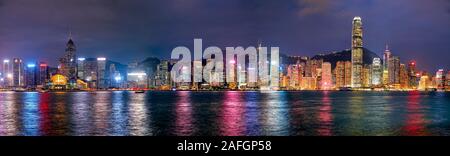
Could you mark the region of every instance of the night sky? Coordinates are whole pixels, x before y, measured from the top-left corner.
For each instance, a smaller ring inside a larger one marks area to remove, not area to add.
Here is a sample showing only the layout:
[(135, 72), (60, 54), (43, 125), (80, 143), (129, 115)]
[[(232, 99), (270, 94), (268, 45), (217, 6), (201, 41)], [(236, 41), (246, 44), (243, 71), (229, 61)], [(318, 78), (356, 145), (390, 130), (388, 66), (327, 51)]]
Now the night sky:
[(364, 46), (381, 56), (387, 42), (395, 56), (398, 55), (404, 63), (411, 59), (417, 60), (419, 68), (434, 72), (439, 68), (450, 69), (450, 0), (289, 0), (142, 0), (0, 0), (0, 58), (20, 57), (29, 62), (43, 60), (55, 65), (58, 58), (63, 56), (66, 43), (71, 29), (79, 57), (104, 57), (127, 64), (131, 61), (151, 56), (169, 58), (172, 49), (179, 45), (193, 47), (193, 38), (202, 38), (205, 46), (255, 46), (260, 41), (267, 46), (279, 46), (281, 52), (291, 55), (311, 56), (319, 53), (346, 49), (350, 48), (351, 30), (351, 22), (354, 16), (362, 16), (364, 28)]

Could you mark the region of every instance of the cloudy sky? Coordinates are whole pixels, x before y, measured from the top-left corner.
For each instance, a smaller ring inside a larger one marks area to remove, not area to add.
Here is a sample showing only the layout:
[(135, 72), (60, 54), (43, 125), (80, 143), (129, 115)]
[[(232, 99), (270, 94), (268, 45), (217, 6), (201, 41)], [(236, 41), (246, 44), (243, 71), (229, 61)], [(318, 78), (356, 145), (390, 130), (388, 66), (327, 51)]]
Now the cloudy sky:
[(346, 49), (350, 47), (351, 31), (351, 22), (354, 16), (362, 16), (364, 28), (364, 46), (380, 55), (388, 42), (394, 55), (398, 55), (405, 62), (411, 59), (417, 60), (420, 68), (434, 71), (438, 68), (450, 69), (450, 0), (300, 0), (141, 0), (0, 0), (0, 58), (20, 57), (29, 62), (43, 60), (55, 65), (58, 58), (64, 55), (65, 45), (70, 29), (78, 49), (78, 56), (95, 57), (103, 56), (124, 63), (150, 56), (168, 58), (172, 49), (182, 45), (192, 47), (194, 38), (203, 38), (204, 46), (254, 46), (259, 41), (268, 46), (279, 46), (282, 52), (291, 55), (311, 56), (318, 53)]

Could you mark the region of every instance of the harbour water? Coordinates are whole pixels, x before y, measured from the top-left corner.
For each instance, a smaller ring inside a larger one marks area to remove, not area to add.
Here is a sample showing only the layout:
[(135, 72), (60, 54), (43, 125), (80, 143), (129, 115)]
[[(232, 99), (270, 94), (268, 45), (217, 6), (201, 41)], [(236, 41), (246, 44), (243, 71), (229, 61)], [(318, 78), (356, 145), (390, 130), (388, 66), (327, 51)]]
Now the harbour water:
[(0, 136), (18, 135), (31, 136), (65, 135), (78, 136), (92, 135), (111, 136), (146, 135), (155, 136), (362, 136), (383, 136), (450, 135), (450, 92), (366, 92), (312, 91), (290, 92), (285, 91), (273, 92), (247, 92), (231, 91), (209, 92), (172, 91), (163, 92), (149, 91), (142, 94), (125, 91), (99, 91), (97, 92), (50, 92), (46, 93), (28, 92), (0, 92)]

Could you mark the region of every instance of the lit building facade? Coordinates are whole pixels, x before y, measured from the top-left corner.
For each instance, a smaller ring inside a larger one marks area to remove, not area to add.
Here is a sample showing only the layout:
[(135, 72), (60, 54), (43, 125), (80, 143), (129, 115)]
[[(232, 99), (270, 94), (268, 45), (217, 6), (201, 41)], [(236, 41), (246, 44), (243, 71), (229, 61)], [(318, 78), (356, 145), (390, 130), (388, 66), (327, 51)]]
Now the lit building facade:
[(49, 83), (50, 79), (49, 68), (48, 64), (44, 62), (40, 62), (38, 68), (37, 84), (39, 88), (47, 88), (47, 84)]
[(351, 87), (351, 79), (352, 63), (349, 61), (339, 61), (336, 63), (335, 72), (335, 86), (336, 88)]
[(400, 88), (403, 89), (407, 89), (411, 88), (409, 86), (409, 79), (408, 72), (407, 68), (405, 64), (400, 64), (400, 81), (399, 79), (400, 83)]
[(383, 67), (381, 63), (381, 59), (379, 58), (375, 58), (373, 59), (372, 68), (372, 84), (373, 86), (377, 87), (381, 85), (382, 85), (382, 79), (383, 71)]
[(436, 81), (436, 86), (438, 90), (444, 90), (445, 88), (445, 76), (444, 69), (440, 69), (436, 72), (435, 83)]
[(383, 79), (382, 81), (384, 85), (389, 85), (390, 83), (389, 66), (390, 61), (392, 53), (391, 52), (389, 49), (388, 45), (386, 45), (386, 48), (383, 55)]
[(69, 81), (68, 80), (69, 85), (73, 85), (68, 87), (70, 88), (73, 88), (75, 83), (76, 83), (77, 77), (77, 64), (76, 51), (76, 47), (71, 37), (70, 36), (69, 40), (66, 45), (65, 53), (64, 57), (60, 58), (60, 65), (59, 73), (66, 77)]
[(400, 84), (400, 61), (399, 57), (395, 56), (391, 56), (393, 57), (389, 60), (388, 68), (389, 78), (389, 85), (391, 85), (391, 86)]
[(367, 88), (368, 88), (372, 87), (372, 65), (364, 65), (363, 68), (362, 75), (361, 73), (362, 78), (361, 76), (362, 83), (362, 87)]
[(37, 85), (37, 74), (38, 66), (37, 68), (36, 64), (32, 63), (31, 64), (27, 64), (25, 77), (26, 81), (26, 88), (35, 89)]
[(324, 90), (329, 90), (333, 89), (334, 86), (332, 80), (332, 76), (331, 63), (327, 62), (323, 62), (322, 64), (321, 83), (321, 89)]
[(12, 82), (13, 82), (12, 86), (15, 88), (20, 88), (25, 86), (24, 75), (24, 67), (23, 60), (19, 58), (15, 58), (13, 59), (12, 68)]
[(362, 22), (360, 17), (356, 17), (353, 19), (352, 38), (352, 46), (351, 50), (352, 56), (351, 58), (352, 62), (352, 87), (354, 88), (358, 88), (362, 87), (362, 81), (363, 61), (363, 31)]
[(418, 76), (417, 78), (418, 72), (416, 70), (416, 61), (413, 61), (413, 60), (408, 63), (408, 77), (409, 81), (408, 83), (410, 84), (408, 84), (412, 89), (416, 89), (418, 84)]

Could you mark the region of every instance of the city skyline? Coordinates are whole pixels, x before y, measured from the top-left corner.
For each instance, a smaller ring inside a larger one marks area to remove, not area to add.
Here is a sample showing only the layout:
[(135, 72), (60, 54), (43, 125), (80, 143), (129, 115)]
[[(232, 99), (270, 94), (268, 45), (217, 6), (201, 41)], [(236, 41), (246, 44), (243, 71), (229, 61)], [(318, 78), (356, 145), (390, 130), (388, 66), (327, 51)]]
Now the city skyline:
[[(154, 1), (147, 5), (136, 6), (135, 1), (110, 3), (81, 1), (77, 2), (71, 1), (63, 3), (59, 2), (50, 4), (51, 0), (45, 1), (40, 5), (34, 5), (35, 2), (12, 1), (4, 0), (0, 2), (0, 18), (8, 22), (3, 23), (0, 32), (0, 58), (11, 58), (18, 57), (31, 62), (44, 61), (49, 62), (52, 66), (56, 66), (56, 61), (63, 54), (69, 31), (72, 31), (78, 47), (77, 52), (79, 56), (90, 57), (107, 57), (123, 63), (128, 63), (138, 58), (153, 56), (161, 58), (168, 58), (173, 47), (183, 45), (190, 46), (193, 38), (205, 38), (205, 45), (231, 46), (242, 45), (255, 46), (259, 40), (267, 45), (280, 47), (280, 52), (290, 55), (311, 56), (324, 52), (338, 51), (350, 48), (350, 29), (352, 16), (361, 16), (364, 20), (364, 46), (381, 56), (386, 43), (390, 45), (391, 51), (405, 61), (415, 59), (421, 68), (431, 72), (450, 66), (446, 59), (448, 54), (450, 35), (446, 29), (450, 24), (445, 20), (449, 15), (446, 1), (423, 2), (419, 1), (411, 1), (407, 4), (399, 2), (390, 2), (352, 3), (348, 1), (340, 3), (325, 0), (313, 2), (308, 1), (268, 2), (208, 2), (202, 1), (184, 2), (176, 1), (164, 2)], [(211, 12), (210, 8), (206, 7), (205, 2), (209, 5), (223, 5), (219, 10)], [(97, 15), (92, 17), (78, 12), (79, 8), (87, 8), (85, 12)], [(128, 10), (133, 7), (136, 10), (121, 14), (120, 9)], [(149, 15), (154, 11), (163, 11), (156, 15)], [(28, 18), (13, 18), (9, 15), (15, 15)], [(346, 8), (346, 12), (340, 11), (336, 8)], [(57, 11), (59, 15), (49, 15)], [(400, 3), (405, 7), (398, 8)], [(233, 13), (225, 11), (231, 9)], [(124, 57), (124, 53), (131, 54)], [(208, 17), (206, 13), (213, 14)]]
[[(183, 46), (174, 48), (170, 60), (162, 60), (150, 57), (141, 62), (135, 62), (124, 65), (104, 57), (91, 58), (77, 57), (77, 48), (70, 31), (64, 55), (60, 59), (57, 67), (49, 67), (48, 63), (40, 61), (35, 63), (27, 63), (20, 58), (14, 57), (12, 61), (8, 59), (3, 59), (3, 65), (0, 71), (0, 88), (16, 90), (33, 90), (44, 91), (48, 89), (53, 90), (88, 90), (129, 89), (186, 90), (300, 90), (398, 90), (408, 91), (413, 90), (427, 91), (432, 90), (446, 91), (450, 89), (450, 71), (446, 74), (444, 69), (439, 69), (435, 75), (417, 67), (416, 61), (412, 60), (407, 63), (402, 62), (397, 53), (392, 53), (387, 44), (383, 56), (383, 63), (379, 56), (364, 47), (364, 28), (361, 16), (354, 16), (352, 23), (352, 34), (351, 49), (347, 51), (335, 52), (328, 57), (288, 56), (279, 57), (279, 47), (272, 47), (269, 54), (260, 42), (258, 47), (250, 47), (245, 50), (241, 47), (236, 48), (226, 47), (226, 60), (222, 56), (224, 51), (217, 47), (206, 47), (205, 53), (211, 53), (207, 56), (203, 56), (203, 39), (194, 39), (194, 60), (192, 60), (189, 48)], [(209, 66), (208, 62), (213, 63), (214, 71), (202, 67)], [(209, 48), (219, 49), (212, 53)], [(267, 60), (267, 53), (272, 58)], [(267, 64), (271, 64), (268, 72)], [(222, 70), (225, 64), (226, 70)]]

